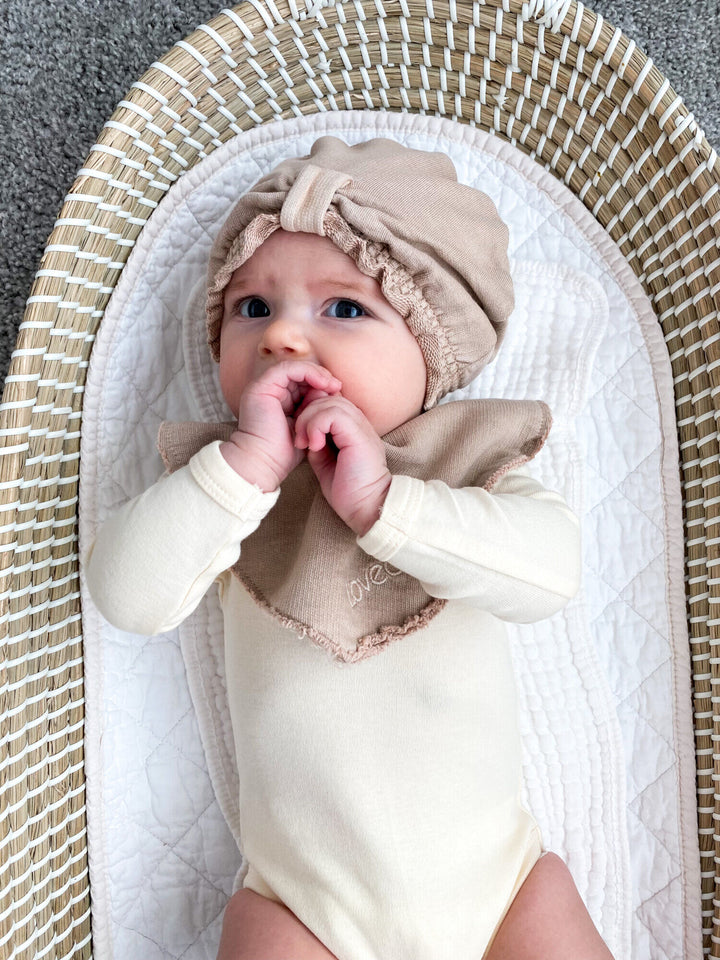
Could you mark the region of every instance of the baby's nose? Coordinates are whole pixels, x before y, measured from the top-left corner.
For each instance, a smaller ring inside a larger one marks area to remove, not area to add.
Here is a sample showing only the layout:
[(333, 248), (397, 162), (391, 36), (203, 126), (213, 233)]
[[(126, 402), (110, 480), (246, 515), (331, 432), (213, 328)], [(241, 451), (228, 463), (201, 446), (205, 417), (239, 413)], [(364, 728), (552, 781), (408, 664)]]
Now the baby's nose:
[(264, 357), (275, 356), (284, 358), (305, 357), (309, 356), (311, 352), (311, 345), (308, 336), (301, 323), (284, 316), (276, 319), (266, 326), (258, 348), (260, 355)]

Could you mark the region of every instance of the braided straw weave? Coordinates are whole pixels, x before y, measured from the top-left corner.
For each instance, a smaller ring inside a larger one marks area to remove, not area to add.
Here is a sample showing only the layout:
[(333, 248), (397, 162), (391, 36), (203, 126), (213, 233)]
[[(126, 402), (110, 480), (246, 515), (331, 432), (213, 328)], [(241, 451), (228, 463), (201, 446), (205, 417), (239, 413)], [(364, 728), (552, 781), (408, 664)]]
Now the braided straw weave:
[(0, 406), (0, 510), (1, 631), (0, 690), (0, 958), (89, 958), (91, 951), (83, 769), (83, 671), (76, 521), (80, 423), (86, 367), (98, 325), (133, 244), (165, 192), (189, 168), (235, 134), (270, 120), (336, 109), (388, 110), (430, 113), (488, 130), (514, 143), (570, 186), (621, 248), (649, 295), (663, 330), (673, 366), (687, 534), (686, 577), (693, 663), (706, 954), (720, 958), (720, 897), (716, 897), (720, 840), (713, 827), (720, 814), (720, 709), (716, 709), (720, 680), (720, 450), (717, 427), (720, 383), (720, 252), (720, 174), (716, 155), (668, 82), (632, 41), (577, 2), (545, 0), (348, 0), (300, 10), (292, 0), (249, 0), (201, 27), (150, 68), (119, 105), (68, 194), (37, 272)]

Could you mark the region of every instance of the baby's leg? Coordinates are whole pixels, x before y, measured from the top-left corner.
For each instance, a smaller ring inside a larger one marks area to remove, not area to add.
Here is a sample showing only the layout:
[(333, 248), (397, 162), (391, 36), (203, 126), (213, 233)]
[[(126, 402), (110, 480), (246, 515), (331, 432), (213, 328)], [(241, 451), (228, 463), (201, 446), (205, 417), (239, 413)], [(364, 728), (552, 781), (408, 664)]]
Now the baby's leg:
[(288, 908), (248, 889), (241, 889), (230, 899), (225, 911), (218, 960), (300, 960), (337, 960), (311, 932)]
[(584, 905), (569, 871), (563, 861), (554, 854), (546, 854), (536, 864), (517, 894), (484, 960), (612, 960), (612, 955), (598, 933)]

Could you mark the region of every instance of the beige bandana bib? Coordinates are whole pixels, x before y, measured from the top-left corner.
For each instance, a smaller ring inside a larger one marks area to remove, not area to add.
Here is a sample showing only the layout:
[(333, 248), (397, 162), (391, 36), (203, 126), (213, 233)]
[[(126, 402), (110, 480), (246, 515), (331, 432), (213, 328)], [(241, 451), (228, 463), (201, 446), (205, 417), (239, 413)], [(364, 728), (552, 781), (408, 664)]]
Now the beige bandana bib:
[[(284, 480), (278, 501), (257, 530), (243, 542), (241, 556), (232, 570), (254, 599), (287, 626), (326, 649), (343, 662), (355, 662), (379, 652), (389, 642), (406, 636), (426, 625), (443, 607), (446, 601), (430, 597), (418, 581), (388, 563), (381, 563), (358, 547), (355, 535), (336, 515), (323, 496), (311, 468), (305, 460)], [(552, 421), (548, 407), (540, 401), (466, 400), (440, 405), (391, 431), (383, 438), (390, 472), (423, 480), (438, 479), (455, 488), (474, 486), (490, 489), (507, 471), (533, 458), (545, 442)], [(195, 453), (210, 441), (228, 439), (236, 424), (163, 423), (157, 445), (170, 472), (186, 464)]]

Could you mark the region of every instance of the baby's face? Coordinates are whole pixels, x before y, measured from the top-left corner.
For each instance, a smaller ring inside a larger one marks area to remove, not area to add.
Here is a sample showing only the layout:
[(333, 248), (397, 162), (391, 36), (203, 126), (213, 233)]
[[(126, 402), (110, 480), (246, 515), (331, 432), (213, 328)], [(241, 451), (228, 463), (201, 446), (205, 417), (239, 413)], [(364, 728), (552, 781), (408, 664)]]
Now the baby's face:
[(420, 348), (400, 314), (385, 300), (378, 282), (362, 273), (353, 261), (328, 238), (319, 235), (276, 230), (235, 273), (224, 293), (220, 351), (220, 380), (223, 396), (236, 417), (243, 389), (271, 365), (286, 360), (305, 360), (321, 365), (342, 382), (341, 393), (364, 413), (380, 436), (421, 413), (426, 389), (426, 367)]

